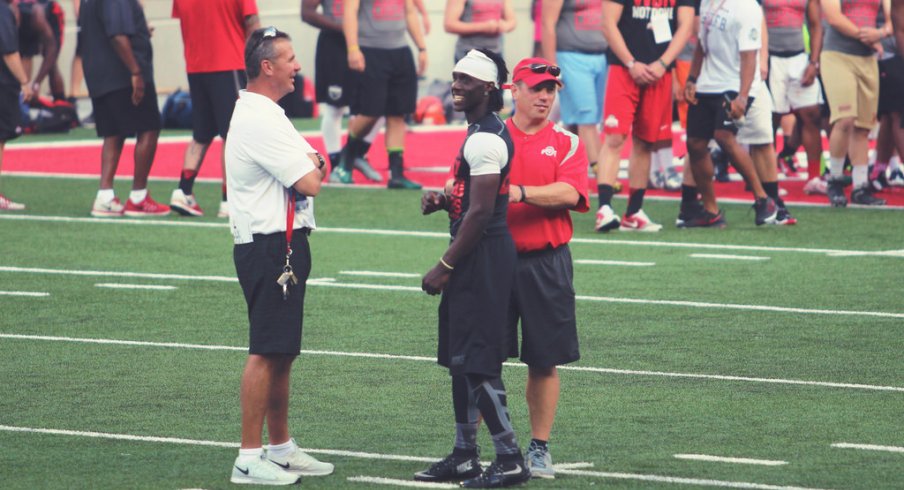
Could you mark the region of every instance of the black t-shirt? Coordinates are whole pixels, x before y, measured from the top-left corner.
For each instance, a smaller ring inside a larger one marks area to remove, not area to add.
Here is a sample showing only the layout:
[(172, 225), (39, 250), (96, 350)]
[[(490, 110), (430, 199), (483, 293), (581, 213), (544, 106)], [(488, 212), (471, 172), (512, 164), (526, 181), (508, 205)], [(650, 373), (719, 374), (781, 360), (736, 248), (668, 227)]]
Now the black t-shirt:
[[(4, 1), (0, 1), (0, 55), (6, 55), (14, 53), (18, 51), (18, 39), (17, 28), (14, 15), (8, 3)], [(0, 85), (18, 87), (20, 83), (9, 69), (5, 62), (0, 61)]]
[[(606, 0), (616, 2), (624, 7), (617, 26), (628, 48), (635, 60), (647, 64), (654, 62), (659, 59), (669, 46), (670, 41), (656, 43), (652, 21), (654, 17), (664, 16), (668, 18), (668, 23), (672, 34), (676, 33), (678, 20), (678, 7), (695, 7), (695, 0)], [(606, 54), (610, 65), (624, 66), (620, 59), (609, 49)]]
[(141, 69), (142, 75), (146, 83), (154, 83), (152, 60), (153, 55), (147, 23), (142, 7), (137, 0), (82, 0), (79, 15), (79, 40), (81, 44), (85, 78), (91, 97), (96, 98), (116, 90), (131, 87), (131, 73), (116, 53), (111, 43), (112, 36), (125, 35), (129, 37), (134, 57)]

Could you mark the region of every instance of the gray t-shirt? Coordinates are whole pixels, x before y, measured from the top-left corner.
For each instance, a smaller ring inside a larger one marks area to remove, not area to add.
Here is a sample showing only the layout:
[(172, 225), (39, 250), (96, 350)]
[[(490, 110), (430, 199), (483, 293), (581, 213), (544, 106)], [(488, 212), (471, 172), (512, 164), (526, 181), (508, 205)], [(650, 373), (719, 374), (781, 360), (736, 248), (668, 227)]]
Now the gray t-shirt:
[(359, 45), (363, 47), (386, 49), (395, 49), (407, 47), (406, 33), (407, 29), (405, 6), (405, 0), (361, 0), (358, 13), (358, 37)]
[[(881, 9), (881, 0), (841, 0), (841, 12), (858, 27), (876, 27), (878, 13)], [(833, 51), (858, 56), (869, 56), (873, 54), (872, 48), (862, 43), (857, 39), (846, 36), (832, 27), (824, 21), (825, 34), (824, 38), (823, 51)]]
[(771, 53), (797, 53), (804, 52), (805, 48), (802, 28), (775, 27), (768, 29), (768, 48)]
[(602, 0), (564, 0), (556, 28), (556, 50), (589, 53), (593, 54), (606, 52), (608, 45), (602, 32)]
[[(501, 21), (503, 16), (504, 0), (466, 0), (460, 20), (464, 22), (483, 22), (489, 20)], [(456, 61), (465, 56), (469, 50), (484, 48), (501, 54), (502, 44), (502, 35), (472, 34), (474, 35), (460, 35), (456, 43), (455, 56)]]
[(112, 36), (125, 35), (129, 38), (134, 56), (141, 70), (145, 83), (153, 83), (154, 79), (152, 59), (153, 55), (147, 23), (142, 7), (137, 0), (81, 0), (79, 23), (81, 27), (79, 35), (82, 51), (85, 78), (91, 98), (96, 98), (117, 90), (131, 87), (131, 73), (116, 53), (111, 43)]
[(343, 5), (343, 0), (321, 0), (322, 15), (332, 20), (341, 24), (342, 23)]
[[(0, 55), (7, 55), (17, 52), (19, 48), (18, 43), (18, 35), (14, 15), (8, 3), (4, 1), (0, 1)], [(0, 85), (15, 87), (19, 87), (20, 83), (12, 73), (4, 62), (0, 61)]]

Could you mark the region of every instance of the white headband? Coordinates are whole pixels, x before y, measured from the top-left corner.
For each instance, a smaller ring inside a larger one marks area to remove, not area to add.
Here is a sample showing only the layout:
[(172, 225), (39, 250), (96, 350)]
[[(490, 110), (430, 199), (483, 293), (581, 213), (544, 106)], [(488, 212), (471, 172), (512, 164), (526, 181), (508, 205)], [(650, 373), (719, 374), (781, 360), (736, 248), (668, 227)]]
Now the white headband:
[(495, 84), (498, 78), (498, 69), (495, 63), (487, 56), (481, 52), (476, 50), (470, 50), (465, 57), (458, 61), (453, 70), (454, 72), (463, 73), (481, 81), (488, 82)]

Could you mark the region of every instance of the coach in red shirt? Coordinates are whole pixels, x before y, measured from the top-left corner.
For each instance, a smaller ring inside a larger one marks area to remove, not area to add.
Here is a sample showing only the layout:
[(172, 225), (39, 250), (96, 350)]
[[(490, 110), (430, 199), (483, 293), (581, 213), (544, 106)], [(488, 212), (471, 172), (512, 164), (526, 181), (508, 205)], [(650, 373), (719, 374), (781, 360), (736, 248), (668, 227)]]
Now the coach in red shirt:
[(528, 58), (521, 61), (513, 72), (512, 96), (515, 102), (515, 114), (506, 123), (515, 147), (510, 176), (510, 194), (507, 221), (518, 252), (515, 281), (509, 318), (513, 342), (517, 337), (517, 323), (520, 318), (522, 330), (521, 360), (529, 366), (526, 394), (532, 429), (532, 437), (526, 460), (533, 477), (554, 478), (554, 472), (548, 446), (559, 394), (559, 379), (556, 366), (580, 359), (576, 323), (572, 260), (568, 244), (574, 234), (570, 211), (588, 212), (588, 158), (579, 137), (548, 120), (549, 113), (561, 85), (559, 67), (542, 58)]
[[(172, 16), (180, 20), (186, 66), (192, 104), (192, 116), (193, 138), (186, 151), (178, 188), (173, 191), (171, 199), (171, 208), (184, 216), (202, 216), (203, 212), (193, 194), (193, 185), (204, 157), (214, 137), (218, 134), (225, 141), (233, 111), (240, 90), (245, 88), (246, 80), (244, 56), (245, 42), (254, 30), (260, 27), (256, 0), (173, 0)], [(222, 199), (218, 213), (218, 217), (228, 217), (225, 181), (222, 187)]]

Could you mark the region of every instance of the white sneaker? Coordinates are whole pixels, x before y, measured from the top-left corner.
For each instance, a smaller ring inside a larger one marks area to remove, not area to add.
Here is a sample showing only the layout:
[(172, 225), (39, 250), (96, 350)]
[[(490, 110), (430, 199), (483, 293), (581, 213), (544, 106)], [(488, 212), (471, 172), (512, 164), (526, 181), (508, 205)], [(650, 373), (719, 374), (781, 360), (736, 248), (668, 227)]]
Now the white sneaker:
[(114, 197), (112, 200), (105, 202), (99, 200), (95, 200), (91, 213), (92, 216), (99, 217), (118, 217), (124, 215), (125, 206), (118, 200), (120, 199)]
[(595, 230), (598, 232), (607, 232), (620, 226), (620, 220), (610, 205), (603, 205), (597, 210), (596, 217)]
[(807, 194), (814, 194), (827, 195), (827, 182), (821, 178), (817, 176), (810, 179), (804, 186), (803, 191)]
[(25, 210), (26, 206), (23, 204), (12, 201), (1, 194), (0, 195), (0, 210), (4, 210), (15, 211)]
[(278, 485), (292, 485), (300, 482), (301, 478), (298, 474), (288, 472), (266, 459), (263, 453), (260, 458), (246, 464), (241, 464), (238, 457), (234, 464), (230, 480), (232, 483), (239, 484)]
[(672, 166), (667, 169), (665, 173), (666, 177), (663, 189), (670, 192), (677, 192), (681, 190), (682, 182), (682, 175)]
[(194, 216), (199, 217), (204, 215), (203, 211), (199, 206), (193, 194), (185, 195), (181, 189), (177, 188), (172, 191), (170, 206), (171, 209), (184, 216)]
[(620, 226), (621, 231), (657, 232), (662, 229), (662, 225), (651, 221), (650, 219), (643, 210), (639, 210), (638, 212), (632, 215), (627, 215), (623, 217)]
[(217, 215), (218, 218), (228, 218), (229, 214), (228, 201), (221, 201)]
[(276, 457), (269, 453), (267, 456), (271, 462), (288, 472), (304, 476), (324, 476), (333, 473), (334, 469), (334, 465), (330, 463), (322, 462), (300, 450), (294, 440), (295, 439), (291, 439), (296, 450), (287, 457), (282, 458)]

